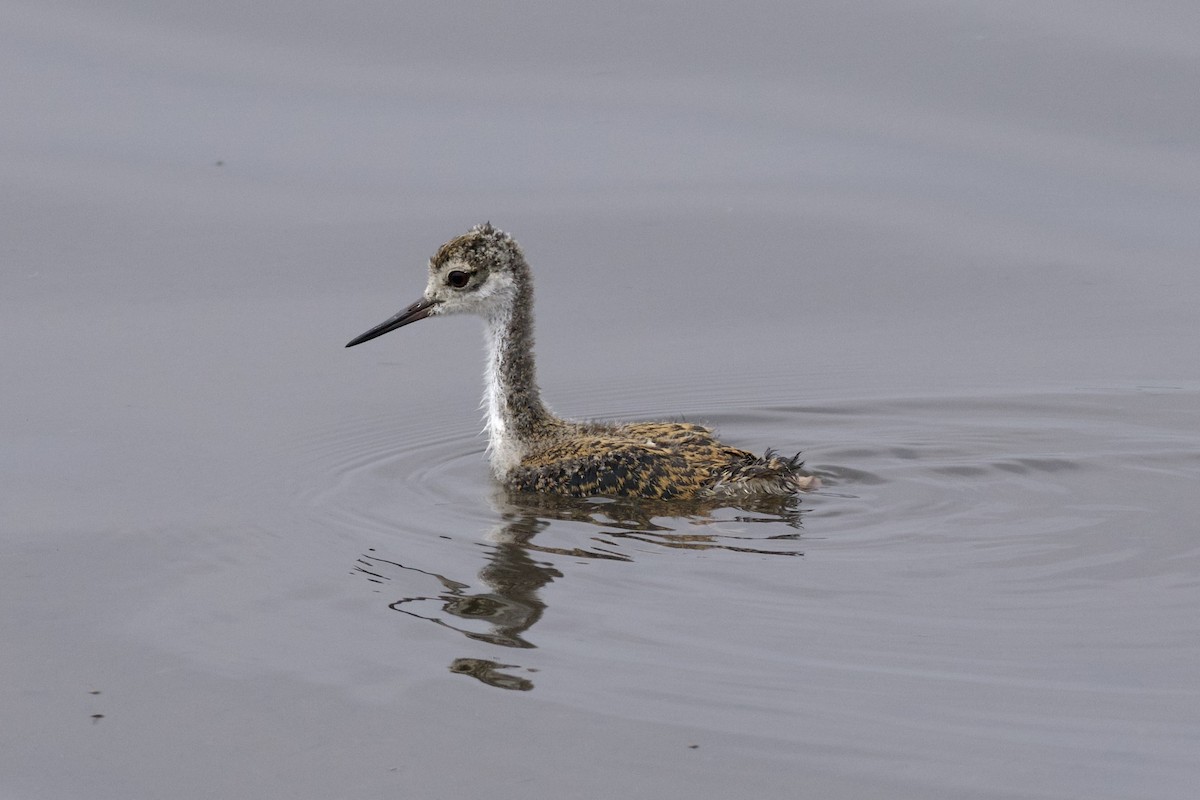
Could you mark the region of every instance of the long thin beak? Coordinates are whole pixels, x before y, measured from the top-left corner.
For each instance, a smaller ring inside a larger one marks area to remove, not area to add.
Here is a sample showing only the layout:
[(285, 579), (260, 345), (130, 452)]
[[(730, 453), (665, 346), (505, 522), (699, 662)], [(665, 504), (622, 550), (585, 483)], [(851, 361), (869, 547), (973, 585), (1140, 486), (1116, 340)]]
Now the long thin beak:
[(350, 341), (345, 347), (352, 347), (380, 336), (403, 326), (423, 319), (431, 314), (436, 302), (423, 298), (397, 314)]

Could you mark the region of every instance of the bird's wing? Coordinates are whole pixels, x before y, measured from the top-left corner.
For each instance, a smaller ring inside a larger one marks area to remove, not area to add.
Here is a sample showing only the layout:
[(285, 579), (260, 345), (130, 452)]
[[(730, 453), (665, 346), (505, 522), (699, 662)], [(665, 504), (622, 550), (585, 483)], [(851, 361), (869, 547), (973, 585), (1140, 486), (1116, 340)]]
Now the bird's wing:
[(574, 437), (528, 455), (519, 467), (509, 474), (509, 479), (516, 489), (579, 496), (638, 496), (662, 499), (695, 497), (711, 477), (712, 471), (698, 466), (674, 450), (651, 441), (641, 442), (621, 436), (594, 435)]

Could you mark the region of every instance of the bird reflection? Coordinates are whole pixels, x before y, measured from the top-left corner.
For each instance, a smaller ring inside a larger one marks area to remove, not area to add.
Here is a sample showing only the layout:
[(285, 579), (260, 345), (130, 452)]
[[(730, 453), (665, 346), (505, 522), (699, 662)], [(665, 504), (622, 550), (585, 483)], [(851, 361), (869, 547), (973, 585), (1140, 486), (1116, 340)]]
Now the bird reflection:
[[(741, 498), (736, 504), (727, 499), (653, 500), (638, 498), (579, 498), (542, 494), (513, 492), (497, 487), (491, 502), (505, 523), (493, 531), (492, 540), (519, 542), (523, 548), (568, 556), (633, 561), (633, 554), (621, 552), (622, 542), (643, 542), (665, 547), (696, 550), (720, 550), (768, 555), (800, 556), (804, 553), (792, 549), (762, 546), (799, 540), (801, 532), (801, 511), (797, 495)], [(599, 545), (588, 548), (554, 546), (533, 542), (533, 535), (555, 522), (580, 522), (599, 527), (602, 531), (591, 539)], [(770, 523), (775, 527), (782, 525), (787, 532), (771, 535), (752, 535), (742, 527), (747, 523)], [(718, 512), (732, 512), (731, 517)]]
[[(576, 498), (513, 492), (497, 486), (491, 500), (500, 522), (485, 536), (489, 546), (488, 561), (477, 575), (483, 591), (471, 591), (472, 585), (387, 558), (371, 550), (359, 557), (353, 570), (380, 585), (406, 574), (416, 573), (436, 580), (442, 589), (433, 596), (405, 596), (388, 604), (392, 610), (456, 631), (473, 640), (515, 649), (535, 648), (526, 636), (546, 611), (539, 590), (564, 574), (542, 555), (632, 562), (636, 550), (649, 545), (688, 550), (718, 550), (765, 555), (802, 556), (792, 547), (801, 534), (801, 511), (796, 497), (762, 497), (736, 505), (718, 501), (650, 501), (643, 499)], [(527, 691), (534, 687), (532, 680), (502, 670), (521, 670), (521, 666), (474, 658), (456, 658), (449, 669), (498, 688)], [(535, 540), (554, 525), (571, 537), (555, 531), (557, 542)], [(757, 537), (747, 524), (768, 523)], [(571, 529), (579, 524), (585, 525), (585, 537)]]
[(450, 671), (459, 674), (469, 675), (488, 685), (498, 688), (526, 691), (533, 689), (533, 683), (528, 679), (507, 674), (498, 670), (505, 668), (513, 668), (517, 665), (507, 665), (483, 659), (467, 658), (457, 658), (450, 664)]

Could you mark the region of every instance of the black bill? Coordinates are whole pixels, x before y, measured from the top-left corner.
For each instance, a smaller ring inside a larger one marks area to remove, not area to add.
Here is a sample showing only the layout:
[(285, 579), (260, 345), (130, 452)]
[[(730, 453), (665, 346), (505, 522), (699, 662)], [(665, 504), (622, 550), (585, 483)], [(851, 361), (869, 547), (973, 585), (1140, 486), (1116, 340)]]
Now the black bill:
[(352, 347), (380, 336), (410, 323), (418, 321), (430, 315), (436, 304), (432, 301), (423, 298), (392, 317), (355, 338), (348, 343), (345, 347)]

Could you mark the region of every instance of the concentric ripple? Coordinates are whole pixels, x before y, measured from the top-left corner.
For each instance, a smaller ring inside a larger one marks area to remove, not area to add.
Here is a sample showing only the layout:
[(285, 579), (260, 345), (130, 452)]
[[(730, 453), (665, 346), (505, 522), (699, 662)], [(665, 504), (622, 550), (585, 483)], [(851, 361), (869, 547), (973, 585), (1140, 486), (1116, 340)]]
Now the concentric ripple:
[[(515, 651), (546, 648), (547, 586), (561, 581), (587, 588), (589, 608), (619, 604), (622, 591), (670, 605), (721, 595), (724, 614), (740, 619), (776, 620), (775, 608), (807, 598), (807, 626), (838, 628), (841, 613), (880, 627), (995, 625), (1001, 609), (1021, 617), (1040, 607), (1048, 630), (1060, 630), (1051, 610), (1075, 607), (1091, 583), (1123, 576), (1159, 583), (1196, 570), (1197, 548), (1175, 529), (1146, 531), (1147, 520), (1160, 520), (1163, 491), (1191, 491), (1200, 475), (1200, 434), (1194, 393), (1117, 392), (1001, 397), (900, 398), (815, 405), (713, 401), (707, 409), (685, 410), (678, 416), (718, 427), (725, 439), (750, 449), (803, 444), (808, 467), (823, 479), (823, 488), (793, 501), (730, 506), (516, 495), (494, 485), (486, 467), (483, 440), (469, 421), (386, 417), (330, 426), (297, 444), (296, 510), (348, 542), (347, 563), (402, 624), (434, 625), (460, 641)], [(446, 668), (494, 687), (529, 691), (536, 682), (526, 657), (495, 659), (470, 648)], [(972, 582), (988, 584), (988, 608), (965, 604), (951, 610), (904, 597), (915, 581), (972, 598)], [(550, 638), (560, 656), (596, 660), (585, 624), (577, 639)], [(715, 641), (704, 649), (715, 670), (735, 668), (745, 643), (730, 642), (728, 653)], [(844, 656), (851, 661), (882, 664), (906, 656), (873, 646)], [(712, 560), (726, 568), (695, 574), (667, 564), (679, 558)], [(1158, 620), (1185, 637), (1195, 632), (1191, 618), (1171, 613)], [(733, 568), (730, 558), (794, 564), (789, 570)], [(1107, 598), (1087, 604), (1119, 616), (1123, 607)], [(654, 634), (663, 647), (673, 648), (668, 627)], [(631, 566), (646, 560), (658, 561), (652, 575)], [(662, 685), (658, 699), (670, 706), (674, 689)], [(693, 666), (692, 681), (706, 681), (702, 667)], [(622, 659), (649, 656), (634, 646)], [(630, 413), (625, 418), (670, 415)]]
[[(506, 492), (491, 479), (486, 463), (485, 441), (479, 431), (459, 421), (436, 421), (418, 426), (412, 420), (386, 417), (332, 426), (309, 434), (297, 447), (297, 481), (292, 490), (293, 501), (309, 514), (346, 533), (363, 532), (454, 536), (469, 535), (475, 540), (500, 541), (521, 535), (513, 531), (543, 520), (559, 528), (583, 525), (582, 533), (572, 531), (569, 544), (545, 545), (557, 551), (606, 558), (631, 558), (608, 551), (647, 543), (682, 549), (723, 548), (727, 550), (798, 555), (794, 542), (800, 535), (803, 499), (767, 499), (734, 506), (708, 502), (657, 502), (597, 499), (550, 498)], [(677, 415), (725, 428), (769, 430), (775, 426), (769, 414), (742, 411), (703, 415)], [(776, 528), (754, 530), (755, 523)], [(766, 548), (753, 546), (759, 540)]]
[(347, 423), (312, 433), (298, 447), (303, 459), (296, 472), (302, 480), (293, 488), (294, 500), (309, 513), (343, 532), (412, 533), (441, 534), (457, 530), (464, 522), (478, 527), (487, 521), (471, 511), (479, 505), (480, 489), (487, 486), (487, 472), (483, 456), (485, 442), (476, 432), (454, 422), (433, 420), (419, 425), (412, 420), (387, 417)]
[[(483, 437), (469, 421), (388, 417), (360, 420), (313, 432), (300, 442), (293, 498), (297, 505), (342, 532), (468, 536), (474, 541), (511, 539), (513, 524), (539, 528), (539, 543), (563, 552), (582, 553), (601, 535), (597, 556), (632, 558), (642, 542), (680, 549), (781, 550), (752, 544), (817, 538), (831, 548), (894, 545), (898, 538), (974, 534), (1009, 520), (1016, 512), (1036, 512), (1037, 528), (1049, 534), (1085, 523), (1089, 513), (1080, 495), (1096, 483), (1096, 472), (1131, 463), (1163, 475), (1191, 467), (1198, 447), (1175, 432), (1130, 425), (1127, 403), (1148, 397), (1105, 398), (1082, 395), (1005, 398), (914, 398), (813, 406), (778, 404), (749, 408), (740, 400), (712, 400), (709, 409), (675, 416), (715, 426), (727, 440), (751, 449), (803, 447), (808, 467), (822, 477), (823, 487), (789, 505), (768, 502), (735, 509), (719, 505), (564, 499), (515, 495), (499, 489), (488, 475)], [(629, 412), (620, 419), (671, 415)]]

